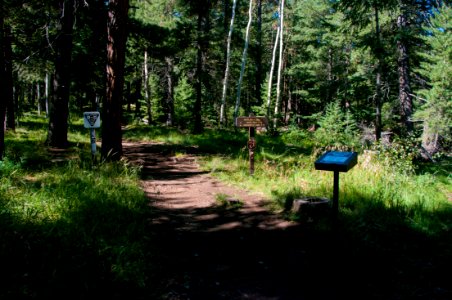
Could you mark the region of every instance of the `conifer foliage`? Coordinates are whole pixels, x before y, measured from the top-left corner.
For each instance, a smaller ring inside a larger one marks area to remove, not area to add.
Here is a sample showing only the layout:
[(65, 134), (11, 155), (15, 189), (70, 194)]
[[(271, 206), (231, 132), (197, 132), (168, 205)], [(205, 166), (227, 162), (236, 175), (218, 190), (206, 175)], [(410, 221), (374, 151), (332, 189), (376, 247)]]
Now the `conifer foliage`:
[(84, 111), (100, 110), (102, 122), (102, 154), (105, 158), (118, 159), (122, 156), (122, 127), (131, 121), (177, 127), (199, 133), (206, 127), (233, 127), (233, 117), (246, 114), (265, 115), (276, 125), (271, 132), (284, 131), (289, 125), (303, 131), (319, 123), (313, 118), (324, 112), (332, 103), (348, 113), (355, 124), (373, 134), (375, 141), (386, 131), (403, 138), (410, 136), (423, 139), (424, 148), (431, 154), (450, 148), (450, 116), (449, 27), (450, 9), (446, 1), (372, 0), (237, 1), (233, 0), (200, 1), (126, 0), (92, 1), (84, 0), (2, 1), (1, 56), (2, 100), (0, 110), (1, 118), (7, 118), (7, 129), (14, 129), (14, 124), (24, 113), (35, 110), (48, 119), (47, 144), (56, 147), (67, 147), (69, 125), (72, 118), (79, 118)]

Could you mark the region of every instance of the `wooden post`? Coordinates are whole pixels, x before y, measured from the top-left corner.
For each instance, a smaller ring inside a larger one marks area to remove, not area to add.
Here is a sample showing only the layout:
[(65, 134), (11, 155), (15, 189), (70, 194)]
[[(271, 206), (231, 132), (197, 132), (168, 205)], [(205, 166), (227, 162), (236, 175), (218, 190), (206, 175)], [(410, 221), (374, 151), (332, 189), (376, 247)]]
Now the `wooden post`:
[(250, 171), (250, 175), (254, 175), (254, 158), (256, 146), (256, 141), (255, 136), (256, 128), (259, 127), (263, 128), (268, 126), (268, 121), (266, 117), (256, 117), (252, 114), (248, 117), (237, 117), (235, 120), (235, 126), (241, 128), (249, 128), (249, 139), (247, 144), (249, 151)]
[(249, 168), (250, 175), (254, 175), (254, 169), (255, 171), (254, 162), (254, 154), (256, 146), (255, 133), (255, 127), (249, 127), (249, 138), (248, 142), (249, 156), (250, 167)]

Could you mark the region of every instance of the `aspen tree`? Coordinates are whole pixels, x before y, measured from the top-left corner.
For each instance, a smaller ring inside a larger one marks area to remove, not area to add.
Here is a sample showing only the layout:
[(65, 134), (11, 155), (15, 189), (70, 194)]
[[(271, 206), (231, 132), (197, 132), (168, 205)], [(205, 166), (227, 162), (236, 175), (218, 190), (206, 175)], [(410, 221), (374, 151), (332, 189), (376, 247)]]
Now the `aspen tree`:
[(277, 94), (274, 113), (273, 125), (276, 130), (277, 126), (277, 122), (279, 111), (280, 104), (281, 100), (281, 81), (283, 62), (283, 35), (284, 25), (283, 27), (284, 19), (284, 0), (281, 0), (280, 7), (280, 12), (279, 16), (280, 20), (280, 25), (279, 46), (279, 64), (278, 68), (277, 85), (277, 91), (276, 89)]
[(220, 124), (221, 126), (225, 125), (225, 112), (226, 100), (227, 86), (229, 74), (231, 51), (230, 52), (230, 47), (232, 36), (234, 24), (235, 14), (235, 12), (237, 0), (234, 0), (233, 3), (232, 14), (230, 23), (230, 27), (227, 40), (227, 46), (226, 65), (224, 78), (223, 83), (222, 99), (220, 111)]

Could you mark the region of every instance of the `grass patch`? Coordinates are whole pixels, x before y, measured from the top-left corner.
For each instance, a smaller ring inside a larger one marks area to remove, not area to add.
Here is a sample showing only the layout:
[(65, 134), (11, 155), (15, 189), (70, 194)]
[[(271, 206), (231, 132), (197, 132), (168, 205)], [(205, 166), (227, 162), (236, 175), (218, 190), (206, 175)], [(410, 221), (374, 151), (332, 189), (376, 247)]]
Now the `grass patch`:
[[(32, 298), (45, 299), (57, 296), (62, 299), (120, 298), (141, 299), (147, 298), (160, 299), (159, 272), (159, 261), (166, 253), (159, 253), (159, 244), (150, 221), (154, 216), (143, 193), (138, 185), (139, 170), (122, 162), (91, 165), (89, 134), (79, 119), (71, 125), (69, 135), (72, 144), (67, 152), (55, 154), (45, 146), (46, 119), (25, 115), (15, 133), (8, 132), (6, 138), (6, 158), (0, 164), (0, 260), (1, 266), (0, 299)], [(382, 294), (407, 299), (429, 290), (429, 299), (446, 299), (450, 293), (448, 277), (443, 275), (452, 263), (452, 219), (450, 161), (445, 160), (437, 165), (420, 165), (414, 173), (397, 171), (393, 166), (368, 153), (360, 152), (358, 165), (348, 172), (340, 174), (340, 212), (337, 227), (333, 228), (330, 223), (312, 224), (304, 234), (312, 237), (305, 246), (309, 253), (328, 253), (315, 243), (330, 245), (331, 238), (337, 239), (333, 250), (339, 252), (341, 264), (358, 274), (366, 265), (367, 275), (372, 275), (372, 270), (384, 270), (398, 291), (394, 294), (386, 287)], [(247, 189), (261, 192), (271, 199), (275, 210), (288, 211), (290, 201), (303, 196), (332, 197), (333, 173), (314, 170), (314, 161), (324, 150), (315, 148), (306, 133), (291, 139), (283, 134), (278, 137), (258, 135), (255, 172), (254, 176), (249, 176), (248, 164), (247, 135), (245, 131), (221, 131), (207, 130), (201, 136), (162, 127), (129, 126), (124, 133), (125, 139), (145, 141), (161, 141), (173, 153), (195, 152), (200, 158), (203, 168), (222, 180)], [(216, 198), (218, 206), (233, 210), (241, 207), (244, 203), (225, 194), (217, 194)], [(378, 284), (370, 285), (378, 295), (383, 281), (374, 275)], [(212, 237), (205, 233), (200, 240), (204, 243)], [(298, 246), (284, 245), (292, 251), (299, 252)], [(69, 158), (65, 160), (54, 159), (61, 154)], [(170, 278), (172, 269), (164, 271)], [(174, 267), (171, 262), (164, 266)], [(174, 237), (168, 234), (168, 241)], [(229, 211), (233, 216), (237, 211)]]
[(232, 197), (226, 194), (220, 193), (215, 195), (215, 200), (218, 206), (219, 206), (225, 209), (237, 209), (242, 208), (244, 204), (242, 200), (235, 198), (237, 197)]
[[(332, 198), (333, 172), (314, 170), (314, 162), (326, 149), (315, 148), (311, 133), (305, 132), (294, 135), (294, 130), (275, 137), (259, 134), (257, 138), (257, 149), (255, 157), (255, 176), (249, 176), (248, 163), (247, 134), (245, 130), (232, 131), (220, 130), (206, 130), (202, 135), (193, 135), (173, 129), (157, 127), (147, 127), (133, 126), (126, 131), (125, 137), (142, 140), (155, 140), (167, 143), (173, 147), (195, 147), (202, 156), (202, 167), (220, 179), (244, 188), (262, 192), (273, 201), (275, 210), (288, 210), (287, 204), (297, 197), (306, 196)], [(410, 173), (407, 159), (401, 152), (397, 152), (394, 157), (388, 157), (386, 152), (380, 157), (360, 151), (357, 165), (350, 172), (340, 174), (340, 211), (344, 222), (359, 222), (375, 222), (384, 224), (398, 222), (415, 230), (431, 235), (440, 235), (451, 230), (452, 224), (445, 216), (450, 216), (452, 207), (450, 201), (452, 193), (452, 184), (450, 159), (435, 165), (429, 164), (417, 166), (417, 174)], [(369, 219), (362, 218), (365, 214)], [(391, 216), (389, 219), (386, 212)]]
[(101, 163), (93, 168), (90, 157), (89, 138), (82, 144), (84, 138), (77, 128), (69, 134), (72, 146), (56, 160), (51, 150), (45, 146), (46, 128), (45, 119), (25, 116), (15, 132), (8, 132), (6, 138), (6, 157), (0, 164), (0, 258), (1, 268), (0, 299), (28, 298), (39, 299), (54, 297), (69, 299), (80, 299), (92, 297), (117, 297), (128, 289), (135, 292), (146, 289), (147, 260), (152, 246), (150, 233), (146, 230), (151, 212), (146, 198), (138, 183), (138, 170), (122, 162), (112, 163)]

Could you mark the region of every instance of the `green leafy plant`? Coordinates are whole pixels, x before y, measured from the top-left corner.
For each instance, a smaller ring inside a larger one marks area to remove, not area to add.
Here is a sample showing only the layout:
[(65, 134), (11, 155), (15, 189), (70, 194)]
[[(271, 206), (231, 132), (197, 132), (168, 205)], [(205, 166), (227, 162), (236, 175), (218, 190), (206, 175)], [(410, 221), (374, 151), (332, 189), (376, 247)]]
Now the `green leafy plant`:
[(317, 129), (314, 135), (317, 144), (321, 146), (347, 146), (352, 147), (358, 144), (358, 129), (354, 120), (350, 112), (348, 111), (343, 111), (338, 101), (327, 104), (324, 114), (320, 116), (318, 121), (319, 129)]

